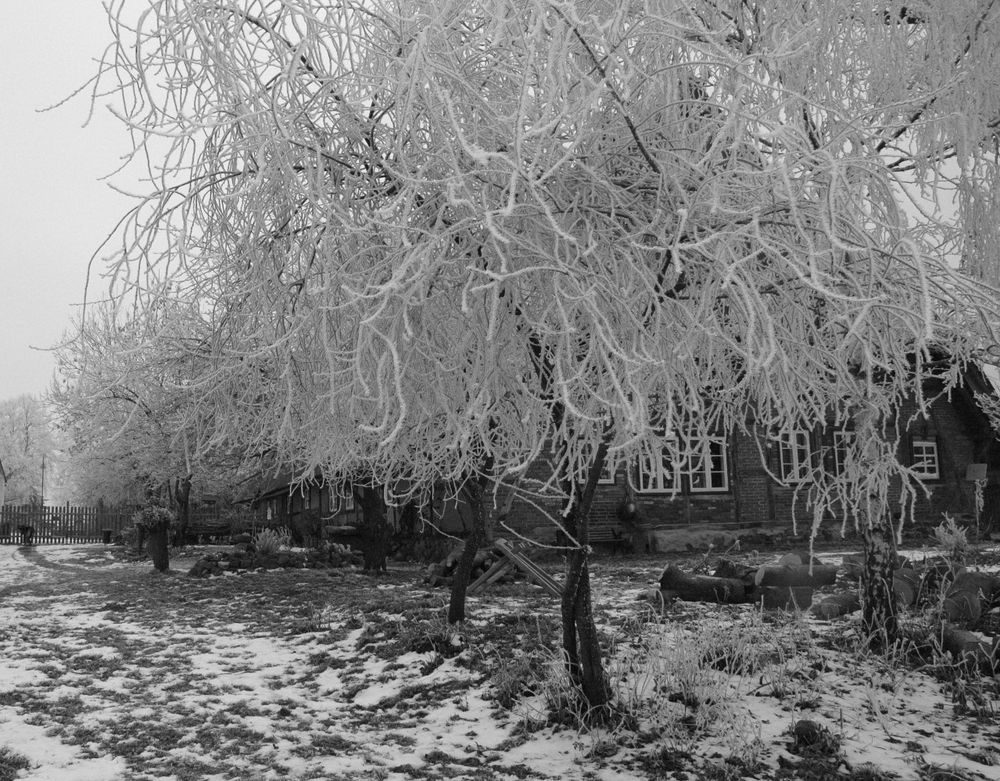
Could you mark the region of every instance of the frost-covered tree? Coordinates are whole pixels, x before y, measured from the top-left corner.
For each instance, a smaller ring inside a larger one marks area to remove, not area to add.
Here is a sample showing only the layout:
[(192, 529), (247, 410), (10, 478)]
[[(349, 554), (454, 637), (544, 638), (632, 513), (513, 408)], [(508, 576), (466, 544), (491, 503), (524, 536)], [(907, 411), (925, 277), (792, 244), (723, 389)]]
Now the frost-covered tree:
[(140, 154), (150, 157), (153, 192), (129, 213), (113, 273), (116, 289), (153, 308), (163, 287), (207, 313), (213, 363), (194, 383), (202, 397), (220, 401), (216, 423), (260, 440), (307, 473), (341, 474), (362, 465), (374, 485), (486, 478), (491, 486), (520, 485), (528, 464), (547, 458), (553, 478), (534, 489), (563, 497), (559, 523), (572, 541), (563, 603), (564, 647), (569, 671), (598, 713), (610, 701), (590, 606), (587, 531), (590, 498), (604, 461), (668, 455), (677, 462), (704, 456), (693, 443), (708, 433), (742, 430), (776, 443), (792, 429), (854, 418), (869, 436), (856, 438), (855, 467), (835, 476), (819, 474), (809, 496), (817, 523), (835, 506), (865, 533), (869, 555), (866, 622), (892, 632), (890, 485), (900, 483), (903, 505), (919, 489), (891, 446), (899, 402), (921, 394), (929, 375), (953, 384), (963, 363), (994, 338), (997, 220), (998, 8), (980, 0), (890, 6), (852, 1), (482, 0), (478, 2), (265, 0), (213, 3), (153, 0), (137, 19), (113, 9), (116, 39), (106, 55), (98, 90), (116, 89)]
[(50, 469), (57, 449), (50, 413), (41, 400), (31, 395), (23, 395), (0, 402), (0, 507), (5, 503), (25, 503), (43, 499), (43, 474), (46, 458)]
[(234, 481), (241, 462), (221, 443), (204, 402), (189, 391), (189, 377), (199, 375), (207, 363), (205, 343), (201, 340), (197, 310), (164, 302), (154, 310), (147, 310), (139, 321), (129, 311), (106, 303), (89, 307), (86, 319), (77, 325), (57, 351), (57, 376), (48, 397), (69, 443), (66, 468), (79, 500), (137, 504), (153, 496), (177, 506), (179, 537), (183, 537), (189, 513), (192, 481), (201, 493), (225, 493)]

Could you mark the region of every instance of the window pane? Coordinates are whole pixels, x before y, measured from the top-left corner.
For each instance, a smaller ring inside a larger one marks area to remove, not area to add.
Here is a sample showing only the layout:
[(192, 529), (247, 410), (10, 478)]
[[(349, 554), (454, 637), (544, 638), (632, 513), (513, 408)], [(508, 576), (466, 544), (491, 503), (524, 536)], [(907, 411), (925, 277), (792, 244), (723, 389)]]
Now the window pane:
[(913, 471), (920, 475), (930, 478), (935, 478), (939, 476), (939, 468), (936, 442), (927, 440), (914, 440), (912, 447), (912, 467)]
[(703, 442), (701, 446), (691, 448), (698, 454), (692, 466), (690, 473), (691, 491), (723, 491), (728, 489), (727, 453), (725, 440), (721, 438), (712, 438)]
[(845, 469), (848, 450), (854, 439), (854, 431), (840, 431), (834, 433), (834, 451), (835, 469), (838, 474), (842, 473)]

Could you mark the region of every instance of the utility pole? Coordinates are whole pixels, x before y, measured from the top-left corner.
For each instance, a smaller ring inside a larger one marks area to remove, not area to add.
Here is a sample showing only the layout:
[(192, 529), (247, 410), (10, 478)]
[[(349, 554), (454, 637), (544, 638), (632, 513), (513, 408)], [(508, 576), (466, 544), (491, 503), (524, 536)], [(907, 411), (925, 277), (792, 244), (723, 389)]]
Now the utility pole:
[(42, 456), (41, 475), (41, 480), (40, 505), (44, 507), (45, 479), (46, 461), (46, 457), (44, 452)]

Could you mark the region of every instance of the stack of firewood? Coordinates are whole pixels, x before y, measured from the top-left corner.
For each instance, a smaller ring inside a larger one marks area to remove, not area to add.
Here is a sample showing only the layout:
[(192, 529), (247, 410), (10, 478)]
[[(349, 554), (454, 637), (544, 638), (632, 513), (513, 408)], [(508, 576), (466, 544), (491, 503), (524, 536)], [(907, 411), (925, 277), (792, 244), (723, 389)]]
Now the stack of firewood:
[[(438, 562), (434, 562), (428, 565), (425, 571), (423, 581), (433, 587), (450, 586), (462, 555), (464, 546), (460, 544), (451, 550), (444, 559)], [(504, 555), (492, 545), (478, 550), (474, 560), (469, 582), (474, 582), (494, 565)], [(500, 582), (511, 582), (515, 579), (512, 574), (504, 577)]]

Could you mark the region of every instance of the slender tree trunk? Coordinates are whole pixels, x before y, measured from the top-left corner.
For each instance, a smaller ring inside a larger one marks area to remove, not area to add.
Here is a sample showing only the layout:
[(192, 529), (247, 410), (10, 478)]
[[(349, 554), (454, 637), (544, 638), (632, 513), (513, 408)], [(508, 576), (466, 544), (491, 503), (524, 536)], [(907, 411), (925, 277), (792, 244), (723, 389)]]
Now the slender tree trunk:
[(870, 519), (863, 525), (862, 534), (864, 553), (864, 566), (861, 582), (862, 624), (871, 648), (877, 651), (884, 650), (895, 642), (898, 636), (898, 619), (893, 588), (893, 575), (897, 561), (894, 529), (890, 515), (884, 512), (877, 518)]
[[(600, 719), (608, 715), (611, 699), (611, 692), (603, 666), (599, 640), (593, 615), (589, 573), (589, 512), (599, 476), (606, 459), (610, 429), (606, 429), (593, 457), (586, 483), (582, 491), (578, 490), (575, 477), (569, 474), (559, 475), (559, 482), (568, 503), (563, 519), (564, 528), (579, 542), (578, 548), (571, 550), (567, 558), (566, 577), (561, 602), (561, 614), (563, 629), (563, 649), (566, 667), (570, 679), (579, 689), (595, 718)], [(558, 436), (559, 462), (566, 468), (569, 432), (564, 432), (565, 406), (552, 389), (555, 367), (551, 352), (537, 333), (529, 330), (528, 341), (543, 398), (549, 402), (551, 431)], [(515, 313), (520, 315), (520, 310), (515, 305)]]
[(472, 511), (472, 528), (466, 539), (461, 557), (453, 576), (448, 617), (449, 624), (455, 624), (464, 621), (466, 617), (465, 609), (466, 593), (476, 555), (486, 538), (486, 511), (484, 499), (485, 490), (484, 479), (480, 477), (467, 483), (463, 489)]
[(189, 474), (181, 478), (177, 478), (175, 482), (173, 496), (176, 505), (177, 519), (177, 526), (174, 537), (174, 547), (187, 543), (187, 533), (190, 521), (190, 495), (193, 476)]
[(611, 690), (604, 670), (599, 638), (593, 613), (589, 571), (589, 515), (598, 478), (606, 458), (607, 446), (603, 441), (599, 446), (589, 470), (587, 482), (581, 492), (569, 481), (563, 482), (568, 497), (576, 496), (576, 502), (563, 517), (564, 528), (578, 541), (579, 546), (570, 550), (567, 559), (566, 579), (561, 600), (561, 613), (563, 629), (563, 652), (569, 677), (582, 693), (594, 717), (598, 719), (605, 717), (611, 702)]
[(361, 542), (364, 572), (369, 573), (383, 572), (387, 570), (387, 561), (389, 549), (390, 535), (385, 513), (385, 507), (381, 490), (377, 487), (365, 487), (358, 489), (354, 489), (355, 497), (362, 511)]

